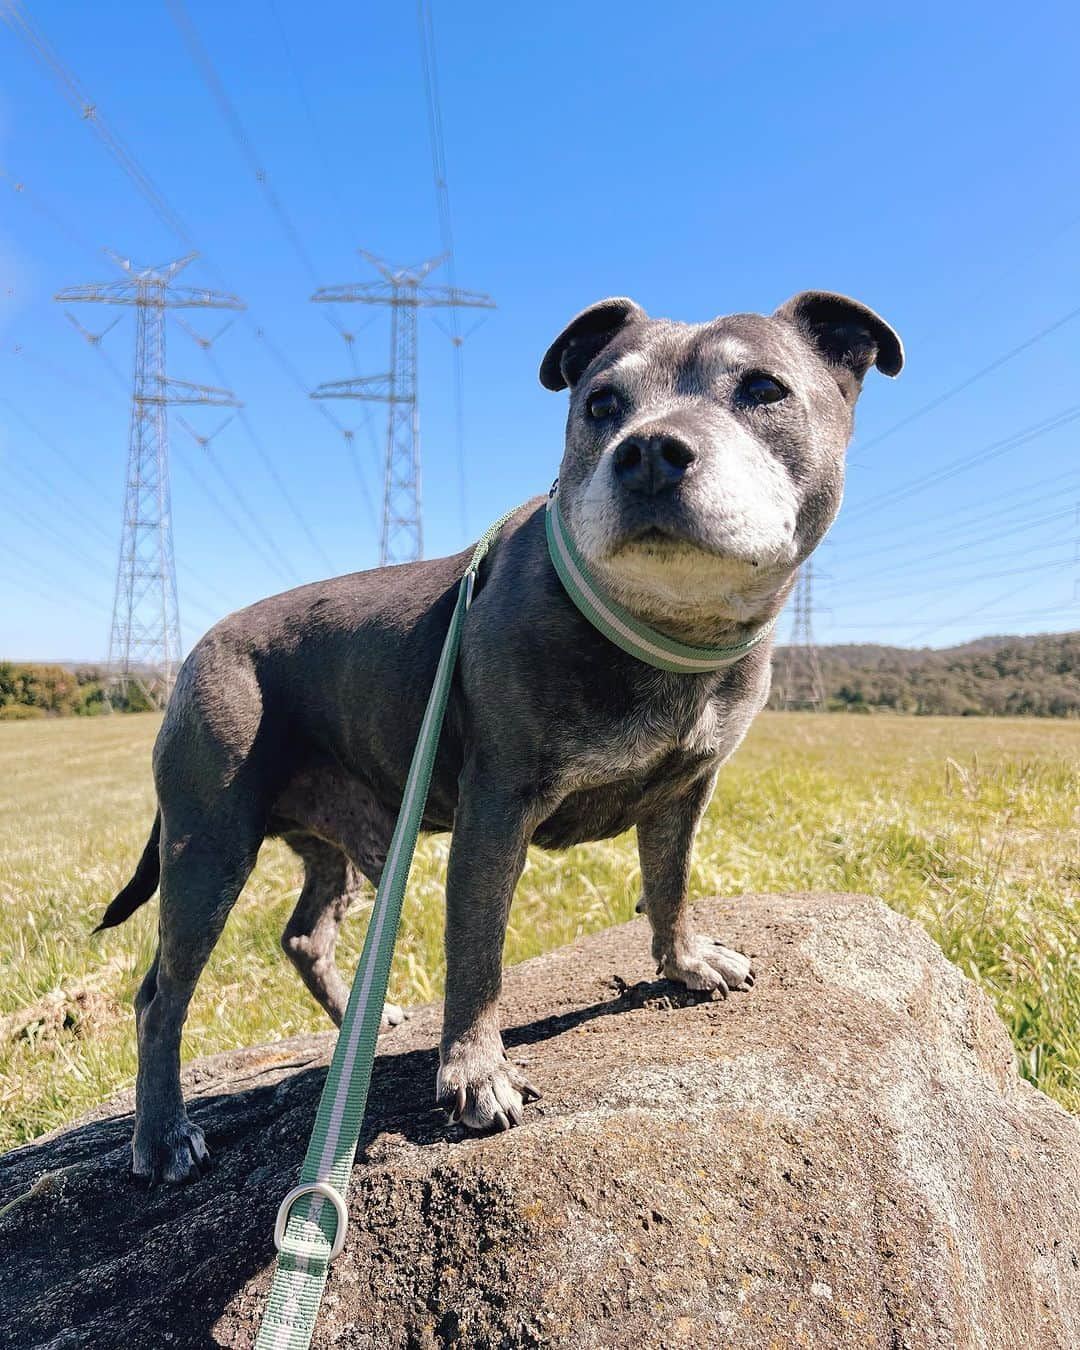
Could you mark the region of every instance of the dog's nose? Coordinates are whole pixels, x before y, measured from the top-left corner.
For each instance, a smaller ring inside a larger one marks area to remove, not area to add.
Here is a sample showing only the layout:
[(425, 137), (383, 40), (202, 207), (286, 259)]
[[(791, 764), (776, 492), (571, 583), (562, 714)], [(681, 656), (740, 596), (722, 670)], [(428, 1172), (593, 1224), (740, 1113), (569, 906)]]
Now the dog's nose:
[(674, 486), (682, 479), (695, 458), (695, 452), (681, 439), (668, 435), (630, 436), (615, 449), (613, 459), (615, 477), (626, 490), (653, 497)]

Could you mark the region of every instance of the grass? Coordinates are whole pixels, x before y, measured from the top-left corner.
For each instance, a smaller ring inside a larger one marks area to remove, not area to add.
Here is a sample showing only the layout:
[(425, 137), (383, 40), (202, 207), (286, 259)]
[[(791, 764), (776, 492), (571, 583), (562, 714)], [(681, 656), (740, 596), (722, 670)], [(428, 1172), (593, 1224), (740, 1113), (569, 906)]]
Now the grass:
[[(1076, 940), (1080, 866), (1080, 722), (764, 714), (721, 779), (699, 839), (692, 881), (694, 894), (818, 888), (872, 892), (925, 925), (951, 959), (987, 990), (1015, 1040), (1022, 1074), (1072, 1109), (1080, 1109), (1080, 962)], [(0, 1149), (14, 1146), (70, 1119), (134, 1077), (135, 1055), (130, 1002), (154, 949), (155, 902), (117, 931), (88, 938), (105, 903), (129, 876), (154, 814), (149, 757), (158, 717), (134, 715), (88, 721), (68, 719), (0, 726)], [(184, 1041), (188, 1058), (327, 1026), (281, 952), (277, 941), (299, 891), (299, 871), (288, 849), (271, 841), (226, 928), (196, 994)], [(513, 962), (632, 916), (638, 889), (636, 848), (632, 835), (558, 855), (531, 853), (512, 913), (506, 955)], [(448, 840), (424, 840), (418, 857), (392, 979), (391, 997), (406, 1004), (438, 996), (443, 983), (442, 892)], [(340, 962), (347, 972), (358, 958), (364, 924), (359, 914), (344, 933)]]

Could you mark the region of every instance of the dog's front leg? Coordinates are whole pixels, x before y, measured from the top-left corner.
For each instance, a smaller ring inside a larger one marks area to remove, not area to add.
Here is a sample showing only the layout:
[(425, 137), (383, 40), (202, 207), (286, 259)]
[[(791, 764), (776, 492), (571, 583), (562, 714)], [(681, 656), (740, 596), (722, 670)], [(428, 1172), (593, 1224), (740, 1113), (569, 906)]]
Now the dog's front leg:
[(754, 974), (749, 959), (712, 938), (695, 934), (689, 926), (686, 912), (691, 855), (697, 827), (711, 793), (716, 774), (710, 774), (695, 782), (680, 801), (670, 809), (638, 823), (637, 832), (643, 891), (640, 907), (647, 913), (653, 930), (652, 951), (660, 972), (694, 990), (714, 990), (725, 996), (731, 989), (746, 990), (754, 984)]
[(490, 785), (496, 775), (467, 767), (461, 781), (448, 868), (445, 948), (447, 963), (444, 1021), (437, 1086), (437, 1101), (451, 1117), (478, 1131), (493, 1127), (504, 1129), (521, 1122), (523, 1104), (539, 1095), (505, 1055), (499, 1027), (498, 1003), (501, 987), (503, 948), (510, 903), (524, 863), (527, 846), (537, 822), (535, 809), (527, 800)]

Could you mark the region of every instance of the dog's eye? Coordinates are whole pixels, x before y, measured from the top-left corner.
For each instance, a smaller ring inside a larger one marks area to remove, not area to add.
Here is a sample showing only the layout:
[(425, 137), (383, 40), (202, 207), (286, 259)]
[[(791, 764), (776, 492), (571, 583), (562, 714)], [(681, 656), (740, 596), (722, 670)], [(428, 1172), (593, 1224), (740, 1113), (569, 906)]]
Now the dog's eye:
[(616, 394), (610, 390), (598, 390), (589, 395), (586, 406), (589, 416), (599, 421), (614, 416), (619, 408), (619, 400)]
[(757, 374), (747, 377), (740, 386), (739, 394), (743, 401), (753, 406), (775, 403), (787, 397), (789, 391), (778, 381), (769, 376)]

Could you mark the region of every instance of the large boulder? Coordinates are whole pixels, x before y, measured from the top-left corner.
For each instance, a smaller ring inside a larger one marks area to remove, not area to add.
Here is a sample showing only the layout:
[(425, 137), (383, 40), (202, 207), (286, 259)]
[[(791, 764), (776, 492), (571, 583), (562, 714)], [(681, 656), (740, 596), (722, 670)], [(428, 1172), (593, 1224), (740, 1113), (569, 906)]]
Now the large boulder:
[[(610, 1347), (923, 1347), (1073, 1350), (1080, 1342), (1080, 1125), (1016, 1076), (1009, 1039), (983, 995), (948, 962), (920, 928), (867, 897), (787, 895), (701, 902), (698, 924), (757, 957), (757, 986), (724, 1002), (698, 1002), (653, 976), (643, 920), (596, 935), (508, 971), (504, 1007), (509, 1052), (547, 1094), (519, 1129), (489, 1138), (467, 1137), (431, 1108), (440, 1009), (426, 1006), (384, 1040), (350, 1198), (351, 1223), (344, 1253), (333, 1267), (314, 1345), (318, 1347)], [(3, 1344), (98, 1350), (252, 1345), (271, 1274), (273, 1216), (302, 1156), (332, 1038), (319, 1035), (189, 1065), (186, 1092), (216, 1156), (213, 1174), (190, 1188), (139, 1191), (128, 1178), (128, 1101), (0, 1160), (0, 1232)]]

